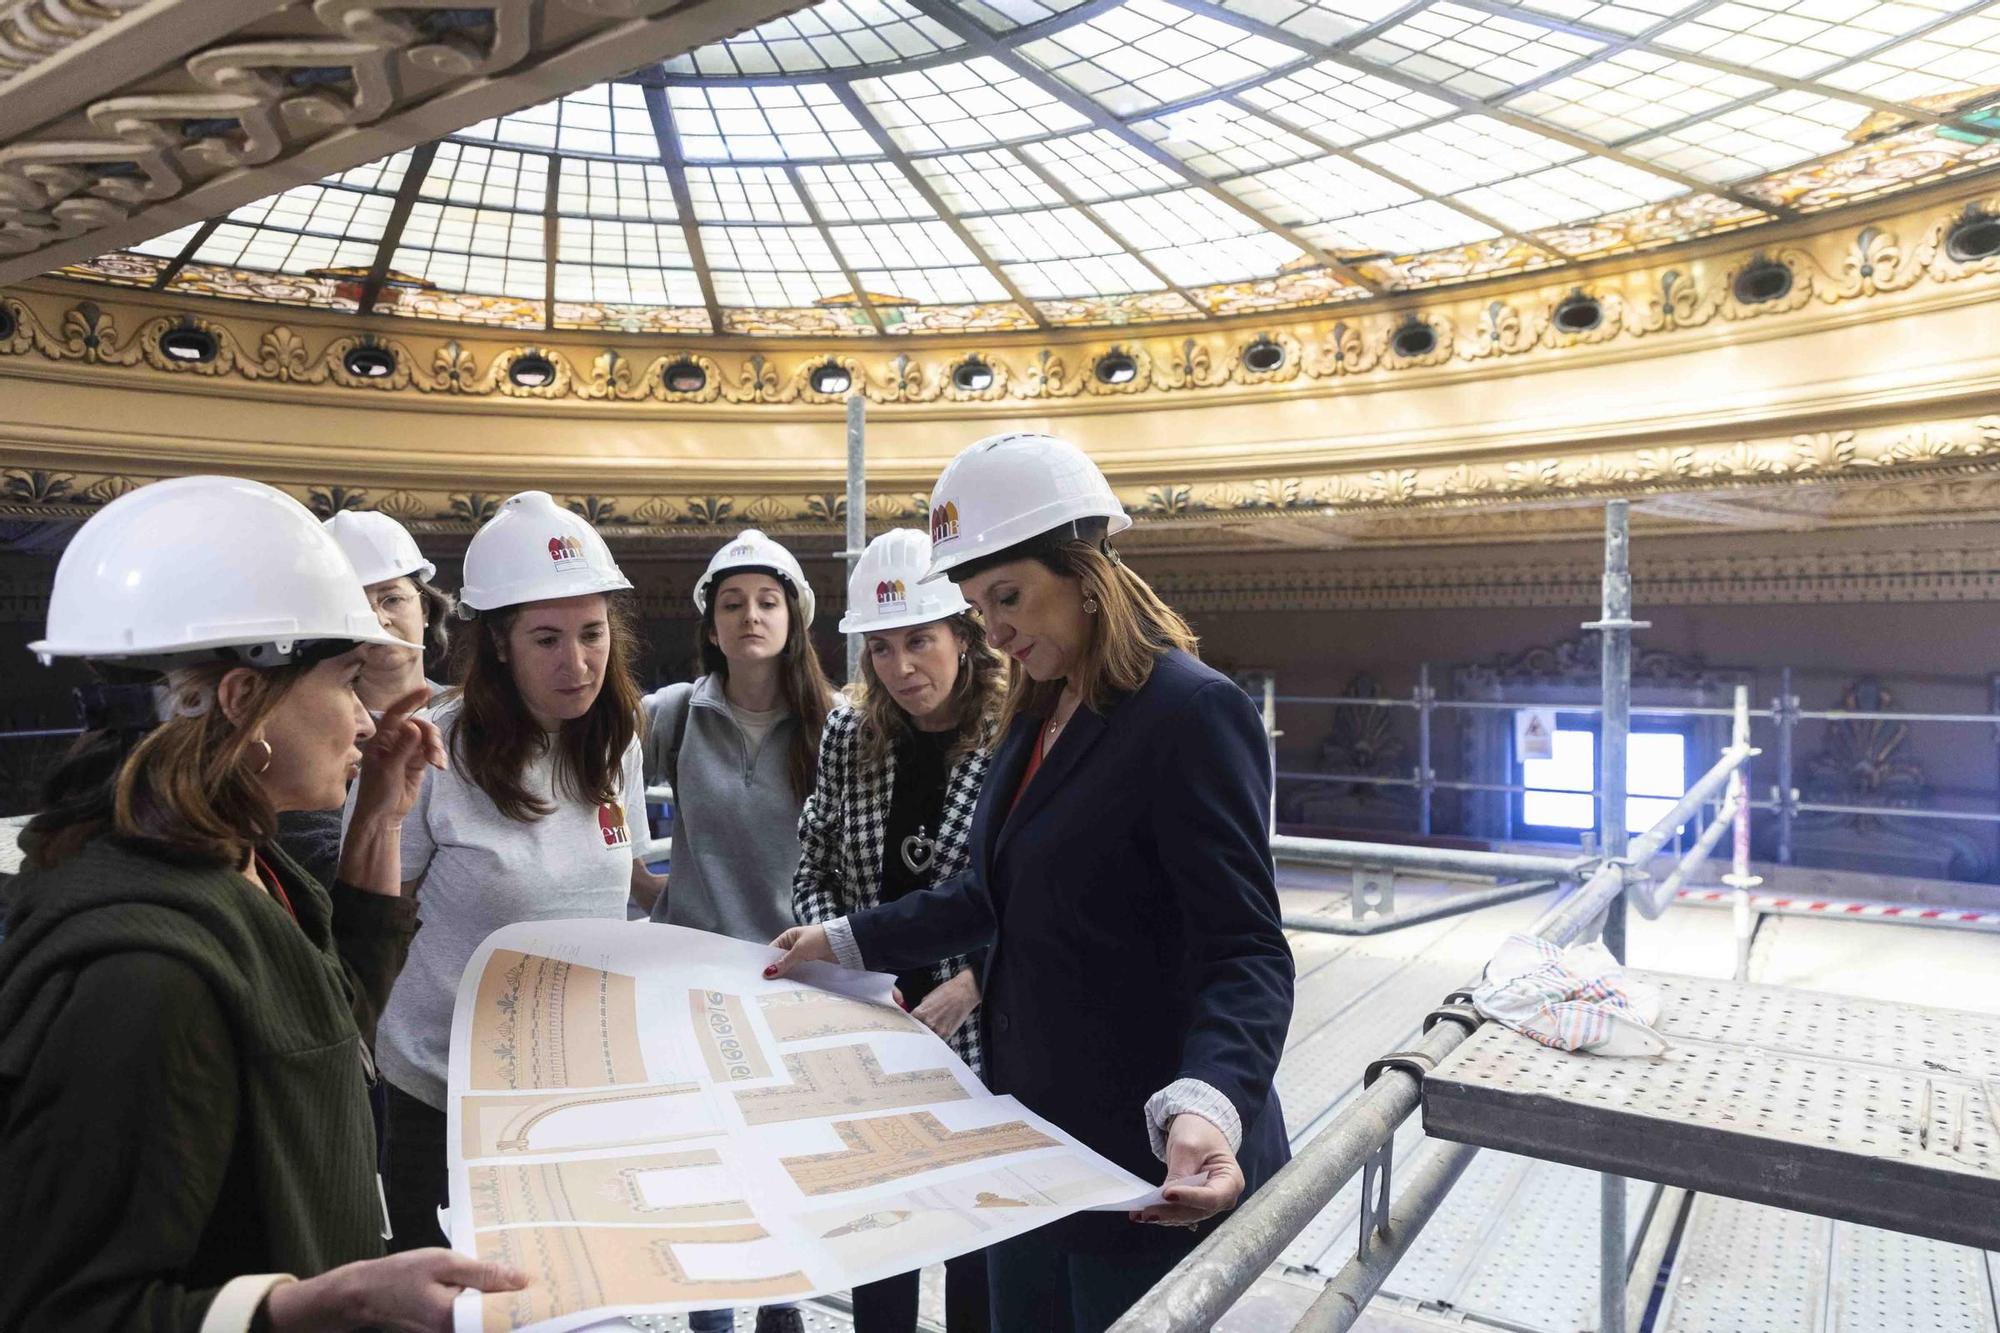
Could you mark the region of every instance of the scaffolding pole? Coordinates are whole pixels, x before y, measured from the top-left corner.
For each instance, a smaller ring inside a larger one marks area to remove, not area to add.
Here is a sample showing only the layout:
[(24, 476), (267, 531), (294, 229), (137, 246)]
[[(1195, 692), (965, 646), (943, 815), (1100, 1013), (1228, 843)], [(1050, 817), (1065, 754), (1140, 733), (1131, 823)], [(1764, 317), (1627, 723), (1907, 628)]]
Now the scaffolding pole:
[(1432, 723), (1435, 695), (1430, 682), (1430, 670), (1427, 662), (1419, 665), (1419, 673), (1415, 696), (1418, 718), (1418, 764), (1417, 777), (1419, 801), (1418, 812), (1418, 834), (1427, 837), (1432, 834), (1433, 814), (1433, 795), (1436, 783), (1435, 772), (1432, 762)]
[[(865, 408), (863, 395), (856, 391), (846, 399), (846, 449), (847, 453), (845, 574), (849, 581), (867, 543), (865, 519), (866, 499), (865, 466)], [(846, 637), (846, 681), (851, 684), (859, 679), (863, 636), (849, 633)]]
[[(1628, 855), (1629, 835), (1627, 821), (1628, 754), (1631, 702), (1631, 631), (1641, 626), (1632, 619), (1632, 587), (1629, 558), (1629, 501), (1612, 499), (1606, 506), (1603, 580), (1600, 619), (1585, 626), (1601, 632), (1602, 752), (1601, 838), (1607, 862), (1617, 865)], [(1601, 1174), (1599, 1333), (1625, 1333), (1626, 1267), (1626, 1183), (1622, 1177)], [(1622, 890), (1611, 897), (1603, 913), (1602, 942), (1621, 963), (1625, 955), (1625, 895)]]

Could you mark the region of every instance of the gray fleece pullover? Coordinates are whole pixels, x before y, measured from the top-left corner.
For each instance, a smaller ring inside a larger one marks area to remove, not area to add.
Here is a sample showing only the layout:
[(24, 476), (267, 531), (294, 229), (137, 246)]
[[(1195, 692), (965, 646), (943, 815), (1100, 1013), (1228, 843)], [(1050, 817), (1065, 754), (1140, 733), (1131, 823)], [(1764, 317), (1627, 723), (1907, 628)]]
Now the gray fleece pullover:
[[(649, 785), (668, 781), (667, 756), (680, 738), (669, 887), (654, 908), (653, 919), (764, 944), (795, 924), (791, 887), (800, 854), (797, 826), (803, 800), (793, 793), (789, 775), (790, 746), (799, 723), (795, 716), (782, 717), (755, 748), (729, 708), (720, 680), (710, 674), (691, 684), (670, 685), (645, 697), (644, 774)], [(693, 691), (684, 740), (674, 734), (682, 699)]]

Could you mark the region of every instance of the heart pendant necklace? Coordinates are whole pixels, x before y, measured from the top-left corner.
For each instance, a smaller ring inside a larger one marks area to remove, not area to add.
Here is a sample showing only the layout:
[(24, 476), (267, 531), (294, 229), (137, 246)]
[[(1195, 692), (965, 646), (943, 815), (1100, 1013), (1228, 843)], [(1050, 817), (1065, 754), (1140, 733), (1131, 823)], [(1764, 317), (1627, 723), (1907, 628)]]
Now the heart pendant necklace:
[(921, 825), (916, 834), (904, 838), (900, 845), (900, 855), (903, 863), (912, 874), (922, 874), (934, 860), (937, 841), (927, 836), (927, 827)]

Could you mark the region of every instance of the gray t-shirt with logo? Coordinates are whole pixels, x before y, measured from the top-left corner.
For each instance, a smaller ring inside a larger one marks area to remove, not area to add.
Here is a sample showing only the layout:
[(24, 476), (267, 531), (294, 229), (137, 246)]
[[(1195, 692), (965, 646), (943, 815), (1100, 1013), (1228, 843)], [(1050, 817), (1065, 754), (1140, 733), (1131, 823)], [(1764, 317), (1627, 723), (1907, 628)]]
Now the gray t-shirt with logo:
[[(422, 881), (417, 901), (421, 926), (380, 1023), (376, 1055), (383, 1074), (399, 1089), (438, 1109), (445, 1108), (451, 1020), (461, 975), (478, 945), (497, 928), (520, 921), (593, 917), (623, 919), (631, 883), (631, 864), (647, 839), (641, 745), (635, 737), (620, 766), (624, 805), (590, 806), (554, 791), (552, 760), (546, 754), (530, 763), (525, 788), (557, 806), (551, 814), (525, 824), (502, 816), (484, 792), (456, 769), (434, 770), (401, 828), (402, 877)], [(449, 741), (460, 707), (454, 696), (428, 712)]]

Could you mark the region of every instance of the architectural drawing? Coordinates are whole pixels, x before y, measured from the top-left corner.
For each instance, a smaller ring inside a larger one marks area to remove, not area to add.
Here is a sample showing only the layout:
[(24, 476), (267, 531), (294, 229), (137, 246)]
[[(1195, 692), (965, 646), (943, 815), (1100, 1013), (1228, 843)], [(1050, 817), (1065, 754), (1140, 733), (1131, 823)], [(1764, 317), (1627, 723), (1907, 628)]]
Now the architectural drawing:
[(519, 1090), (592, 1087), (643, 1082), (647, 1079), (638, 1036), (633, 977), (537, 955), (496, 948), (488, 958), (479, 982), (473, 1019), (471, 1086), (478, 1089)]
[(516, 1227), (478, 1232), (475, 1239), (479, 1258), (515, 1266), (528, 1274), (533, 1283), (523, 1291), (481, 1297), (485, 1330), (501, 1333), (572, 1312), (614, 1306), (643, 1306), (677, 1302), (703, 1302), (717, 1306), (746, 1302), (763, 1303), (806, 1294), (813, 1286), (805, 1274), (797, 1270), (771, 1271), (728, 1280), (690, 1277), (689, 1271), (705, 1246), (730, 1246), (732, 1255), (745, 1253), (745, 1243), (768, 1240), (768, 1233), (754, 1223), (681, 1227)]
[(989, 1171), (913, 1188), (901, 1194), (833, 1207), (800, 1218), (808, 1235), (817, 1237), (849, 1264), (866, 1271), (902, 1264), (910, 1246), (945, 1241), (970, 1249), (1038, 1226), (1082, 1206), (1116, 1198), (1123, 1190), (1118, 1176), (1068, 1156), (1043, 1155)]
[(1058, 1141), (1019, 1121), (954, 1132), (927, 1111), (865, 1120), (836, 1122), (833, 1127), (846, 1146), (837, 1152), (782, 1158), (780, 1163), (805, 1195), (818, 1196), (869, 1187), (943, 1168), (1058, 1145)]
[(801, 990), (760, 996), (757, 1000), (772, 1034), (782, 1043), (836, 1036), (872, 1033), (924, 1033), (928, 1029), (903, 1011), (826, 992)]
[(969, 1095), (947, 1068), (934, 1068), (895, 1074), (885, 1073), (877, 1057), (864, 1045), (849, 1045), (784, 1055), (783, 1062), (791, 1081), (789, 1085), (740, 1090), (734, 1096), (747, 1124), (757, 1125), (966, 1100)]
[[(593, 1223), (693, 1223), (754, 1221), (754, 1213), (740, 1198), (708, 1202), (665, 1202), (728, 1192), (702, 1187), (715, 1178), (724, 1161), (713, 1149), (627, 1158), (587, 1158), (529, 1164), (474, 1166), (468, 1170), (475, 1228), (524, 1224)], [(703, 1183), (689, 1188), (675, 1178), (697, 1175)]]
[(622, 1147), (666, 1142), (715, 1134), (719, 1129), (697, 1084), (669, 1084), (590, 1092), (570, 1092), (531, 1096), (471, 1095), (461, 1098), (462, 1157), (472, 1159), (514, 1154)]
[(1008, 1097), (990, 1094), (944, 1042), (890, 1004), (893, 977), (823, 968), (806, 980), (764, 981), (769, 948), (681, 927), (593, 919), (514, 923), (483, 942), (460, 978), (449, 1075), (450, 1240), (459, 1251), (523, 1268), (535, 1284), (523, 1293), (464, 1294), (455, 1310), (455, 1333), (567, 1333), (625, 1315), (654, 1315), (785, 1300), (850, 1288), (1003, 1240), (1084, 1208), (1124, 1208), (1145, 1197), (1147, 1186)]
[(772, 1071), (758, 1038), (748, 1023), (745, 1002), (741, 996), (714, 991), (690, 990), (689, 996), (697, 1040), (711, 1075), (719, 1083), (770, 1078)]

